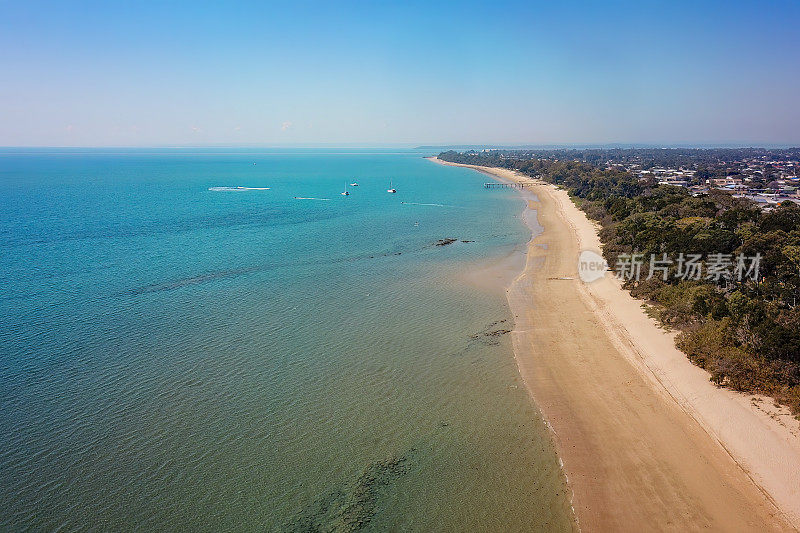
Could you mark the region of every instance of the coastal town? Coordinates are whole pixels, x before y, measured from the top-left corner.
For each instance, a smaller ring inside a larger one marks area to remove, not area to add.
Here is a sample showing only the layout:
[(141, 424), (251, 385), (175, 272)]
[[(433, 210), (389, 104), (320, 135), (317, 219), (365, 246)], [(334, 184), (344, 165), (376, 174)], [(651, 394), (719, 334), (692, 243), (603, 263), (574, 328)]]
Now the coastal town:
[(687, 188), (694, 197), (708, 193), (710, 189), (719, 189), (731, 192), (734, 197), (746, 198), (755, 202), (763, 209), (769, 210), (785, 202), (800, 203), (800, 160), (779, 161), (756, 158), (739, 160), (722, 166), (721, 173), (700, 172), (696, 169), (684, 167), (674, 168), (655, 167), (647, 169), (642, 168), (638, 165), (631, 165), (628, 170), (636, 172), (641, 180), (655, 179), (659, 185), (679, 186)]
[(498, 160), (511, 159), (530, 159), (571, 161), (589, 163), (605, 169), (633, 173), (641, 181), (686, 188), (692, 196), (701, 196), (713, 189), (728, 191), (735, 197), (750, 199), (766, 211), (786, 202), (800, 203), (800, 152), (797, 148), (777, 149), (755, 148), (720, 148), (716, 149), (646, 148), (606, 149), (551, 149), (543, 150), (531, 149), (509, 150), (483, 149), (466, 151), (465, 155), (490, 155)]

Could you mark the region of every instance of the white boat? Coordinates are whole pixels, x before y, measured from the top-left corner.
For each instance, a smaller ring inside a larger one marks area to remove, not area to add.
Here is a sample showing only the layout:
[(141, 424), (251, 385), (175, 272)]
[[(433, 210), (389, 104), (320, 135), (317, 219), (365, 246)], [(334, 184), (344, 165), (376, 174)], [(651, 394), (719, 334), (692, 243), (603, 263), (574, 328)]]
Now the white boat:
[(347, 189), (347, 184), (345, 184), (345, 188), (341, 195), (346, 196), (350, 195), (349, 191)]
[(393, 187), (392, 180), (390, 180), (390, 188), (386, 191), (389, 193), (395, 193), (398, 191), (394, 188)]
[(356, 182), (354, 182), (349, 185), (352, 187), (356, 187), (360, 185)]

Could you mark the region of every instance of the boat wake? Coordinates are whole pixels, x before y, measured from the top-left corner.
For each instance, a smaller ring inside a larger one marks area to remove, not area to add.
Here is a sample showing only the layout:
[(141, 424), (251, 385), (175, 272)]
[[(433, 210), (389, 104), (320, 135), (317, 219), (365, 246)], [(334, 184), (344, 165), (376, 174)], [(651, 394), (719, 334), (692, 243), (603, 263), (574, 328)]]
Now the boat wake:
[(235, 191), (242, 191), (265, 190), (269, 190), (269, 187), (247, 187), (237, 186), (233, 187), (227, 186), (217, 186), (215, 187), (211, 187), (207, 190), (216, 192)]
[(456, 206), (434, 203), (428, 203), (406, 202), (401, 202), (401, 204), (410, 205), (430, 206), (443, 207), (456, 207)]
[(305, 197), (294, 197), (294, 199), (301, 200), (315, 200), (326, 201), (330, 201), (330, 199), (329, 198), (325, 198)]

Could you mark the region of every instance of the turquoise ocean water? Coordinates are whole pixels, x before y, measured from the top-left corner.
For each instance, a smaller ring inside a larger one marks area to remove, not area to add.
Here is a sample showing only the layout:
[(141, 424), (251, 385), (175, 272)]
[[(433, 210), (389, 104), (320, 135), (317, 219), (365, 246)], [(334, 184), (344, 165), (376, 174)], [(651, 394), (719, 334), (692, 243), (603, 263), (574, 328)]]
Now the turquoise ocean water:
[[(414, 150), (4, 150), (0, 157), (0, 529), (253, 531), (454, 530), (565, 530), (571, 527), (569, 500), (546, 430), (518, 375), (508, 335), (485, 335), (512, 326), (503, 292), (465, 282), (465, 273), (522, 248), (530, 234), (519, 219), (523, 201), (511, 191), (484, 191), (480, 173), (432, 164)], [(270, 187), (262, 191), (208, 191), (215, 186)], [(346, 183), (357, 181), (348, 198), (340, 195)], [(447, 247), (433, 245), (442, 238), (460, 239)], [(399, 193), (387, 194), (390, 177)]]

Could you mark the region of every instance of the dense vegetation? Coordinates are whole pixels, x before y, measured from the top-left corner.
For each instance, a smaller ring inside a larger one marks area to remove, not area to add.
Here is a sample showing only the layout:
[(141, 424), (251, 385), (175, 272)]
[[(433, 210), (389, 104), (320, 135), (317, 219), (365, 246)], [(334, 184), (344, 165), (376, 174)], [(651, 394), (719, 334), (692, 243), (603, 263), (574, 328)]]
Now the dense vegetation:
[(636, 165), (638, 169), (646, 170), (658, 167), (691, 169), (695, 171), (695, 184), (698, 180), (715, 177), (739, 176), (742, 169), (755, 161), (762, 172), (754, 181), (754, 185), (767, 185), (775, 173), (770, 162), (797, 161), (800, 157), (800, 148), (722, 148), (708, 149), (686, 148), (605, 148), (598, 149), (509, 149), (484, 151), (444, 152), (450, 156), (454, 154), (465, 160), (479, 160), (490, 166), (506, 166), (508, 161), (519, 161), (542, 160), (580, 162), (602, 167), (612, 163), (627, 166)]
[(767, 159), (773, 161), (796, 160), (800, 158), (800, 148), (715, 148), (711, 149), (691, 148), (632, 148), (572, 149), (531, 149), (501, 149), (485, 151), (472, 150), (461, 153), (451, 151), (444, 154), (456, 154), (460, 157), (478, 157), (484, 160), (514, 159), (519, 160), (537, 159), (568, 160), (596, 164), (601, 164), (611, 161), (624, 164), (637, 163), (644, 168), (661, 167), (693, 167), (750, 160)]
[(621, 255), (635, 253), (675, 256), (681, 253), (702, 254), (704, 258), (717, 253), (761, 257), (758, 279), (686, 280), (674, 275), (674, 264), (666, 281), (660, 276), (627, 280), (626, 287), (634, 296), (648, 300), (663, 323), (680, 330), (677, 343), (693, 362), (708, 370), (716, 384), (737, 390), (768, 394), (800, 413), (800, 310), (796, 307), (800, 296), (800, 205), (788, 202), (769, 212), (764, 212), (748, 200), (733, 198), (729, 193), (713, 190), (707, 195), (692, 197), (686, 189), (643, 181), (627, 171), (602, 167), (577, 157), (553, 158), (529, 158), (511, 157), (499, 152), (441, 153), (439, 158), (454, 162), (511, 168), (566, 188), (588, 216), (600, 222), (605, 258), (613, 267)]

